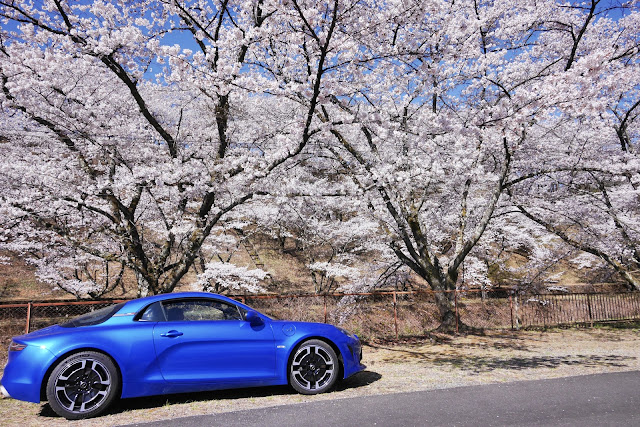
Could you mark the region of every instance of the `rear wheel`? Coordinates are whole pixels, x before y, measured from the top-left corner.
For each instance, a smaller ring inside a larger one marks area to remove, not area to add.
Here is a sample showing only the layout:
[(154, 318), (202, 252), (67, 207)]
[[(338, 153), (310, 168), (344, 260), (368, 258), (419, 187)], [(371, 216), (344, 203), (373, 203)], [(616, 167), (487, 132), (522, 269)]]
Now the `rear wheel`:
[(67, 419), (82, 419), (95, 416), (106, 410), (116, 397), (120, 386), (120, 379), (116, 368), (112, 360), (102, 353), (88, 351), (71, 355), (63, 360), (54, 368), (47, 382), (46, 393), (49, 404), (57, 414)]
[(320, 340), (310, 340), (302, 343), (295, 353), (289, 366), (289, 381), (292, 387), (301, 394), (317, 394), (330, 390), (337, 381), (339, 372), (339, 362), (335, 352), (328, 344)]

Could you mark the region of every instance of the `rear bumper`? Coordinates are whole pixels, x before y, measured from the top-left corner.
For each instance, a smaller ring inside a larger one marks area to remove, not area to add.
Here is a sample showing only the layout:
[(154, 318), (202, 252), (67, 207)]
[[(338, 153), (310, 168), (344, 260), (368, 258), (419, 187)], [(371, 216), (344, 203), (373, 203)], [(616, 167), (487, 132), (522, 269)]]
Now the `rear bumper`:
[(19, 351), (13, 351), (9, 352), (8, 362), (6, 366), (1, 380), (2, 388), (1, 392), (3, 396), (9, 396), (13, 399), (37, 403), (40, 403), (40, 392), (43, 379), (47, 369), (56, 358), (48, 349), (35, 345), (27, 345), (26, 349)]

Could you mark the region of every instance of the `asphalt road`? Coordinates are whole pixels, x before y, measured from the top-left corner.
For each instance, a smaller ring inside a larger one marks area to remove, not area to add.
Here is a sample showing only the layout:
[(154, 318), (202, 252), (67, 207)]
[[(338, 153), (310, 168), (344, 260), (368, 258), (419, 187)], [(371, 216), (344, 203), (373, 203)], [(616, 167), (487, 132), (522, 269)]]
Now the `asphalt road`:
[(640, 372), (622, 372), (546, 380), (466, 387), (417, 392), (363, 397), (289, 405), (211, 415), (168, 420), (144, 425), (161, 426), (199, 427), (206, 426), (337, 426), (349, 425), (372, 426), (520, 426), (524, 425), (547, 426), (640, 426)]

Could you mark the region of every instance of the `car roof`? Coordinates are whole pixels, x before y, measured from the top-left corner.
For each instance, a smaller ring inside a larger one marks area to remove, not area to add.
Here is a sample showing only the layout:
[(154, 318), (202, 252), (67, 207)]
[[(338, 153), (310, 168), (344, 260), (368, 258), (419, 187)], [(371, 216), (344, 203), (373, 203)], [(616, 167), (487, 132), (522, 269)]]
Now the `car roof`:
[(247, 308), (245, 305), (237, 301), (222, 295), (204, 292), (180, 292), (176, 293), (171, 293), (154, 295), (129, 301), (119, 310), (117, 314), (127, 314), (137, 312), (148, 305), (158, 301), (162, 301), (189, 298), (207, 298), (216, 299), (224, 301)]

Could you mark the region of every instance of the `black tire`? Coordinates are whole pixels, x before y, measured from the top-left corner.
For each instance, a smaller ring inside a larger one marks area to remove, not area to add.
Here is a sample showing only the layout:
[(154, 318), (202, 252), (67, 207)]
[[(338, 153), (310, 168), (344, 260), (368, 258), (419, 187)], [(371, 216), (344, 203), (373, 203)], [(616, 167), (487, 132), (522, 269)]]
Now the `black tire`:
[(295, 351), (288, 368), (289, 384), (298, 392), (302, 394), (309, 395), (322, 393), (328, 391), (335, 385), (340, 371), (339, 366), (339, 360), (331, 346), (325, 342), (320, 340), (309, 340), (302, 343)]
[(74, 354), (62, 360), (53, 370), (47, 381), (46, 394), (50, 407), (59, 415), (69, 420), (85, 419), (96, 416), (105, 411), (118, 395), (120, 388), (120, 378), (114, 362), (107, 356), (101, 353), (89, 351)]

